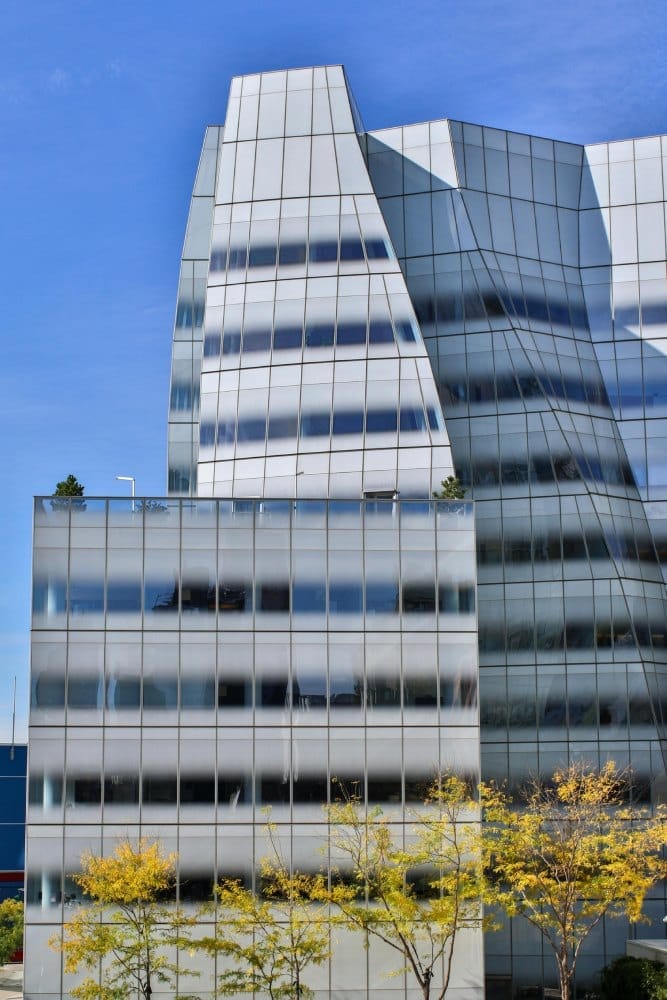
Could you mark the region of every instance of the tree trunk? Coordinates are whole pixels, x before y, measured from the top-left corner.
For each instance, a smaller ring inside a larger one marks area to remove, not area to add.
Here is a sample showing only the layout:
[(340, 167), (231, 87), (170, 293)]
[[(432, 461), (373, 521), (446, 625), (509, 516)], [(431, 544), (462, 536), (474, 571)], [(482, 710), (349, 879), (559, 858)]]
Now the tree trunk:
[(433, 973), (431, 969), (427, 969), (424, 975), (422, 986), (422, 990), (423, 1000), (429, 1000), (430, 997), (431, 981), (432, 983)]
[(572, 992), (572, 974), (567, 962), (567, 957), (563, 955), (559, 955), (558, 960), (559, 982), (561, 994), (561, 1000), (571, 1000)]

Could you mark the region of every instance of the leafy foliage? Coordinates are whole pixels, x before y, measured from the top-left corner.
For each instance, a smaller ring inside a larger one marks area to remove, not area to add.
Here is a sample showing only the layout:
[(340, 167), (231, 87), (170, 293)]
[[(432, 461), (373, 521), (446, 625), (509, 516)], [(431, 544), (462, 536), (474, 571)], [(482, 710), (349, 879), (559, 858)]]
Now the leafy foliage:
[[(72, 473), (63, 480), (57, 483), (56, 488), (52, 496), (55, 498), (78, 498), (84, 496), (84, 487)], [(67, 510), (71, 501), (67, 499), (51, 499), (51, 507), (55, 510)], [(78, 507), (85, 509), (85, 502), (79, 500)]]
[(604, 916), (626, 916), (633, 922), (641, 921), (643, 900), (648, 889), (667, 873), (667, 864), (659, 855), (667, 836), (667, 819), (661, 808), (653, 817), (648, 811), (626, 805), (626, 778), (610, 761), (599, 771), (580, 763), (556, 772), (550, 785), (536, 780), (525, 792), (523, 807), (516, 811), (503, 791), (490, 785), (483, 789), (486, 829), (487, 858), (493, 881), (488, 896), (511, 916), (523, 915), (540, 933), (556, 956), (562, 1000), (570, 998), (577, 959), (584, 940)]
[(6, 899), (0, 902), (0, 965), (6, 964), (21, 947), (23, 942), (23, 925), (24, 909), (22, 901), (17, 899)]
[(400, 955), (401, 965), (393, 974), (412, 972), (426, 1000), (432, 995), (442, 1000), (450, 983), (455, 939), (461, 931), (484, 925), (481, 906), (483, 876), (478, 803), (466, 782), (456, 775), (441, 775), (431, 788), (423, 811), (415, 815), (411, 839), (403, 847), (400, 828), (393, 826), (378, 806), (366, 813), (358, 800), (348, 799), (329, 808), (332, 854), (343, 857), (346, 870), (333, 873), (328, 898), (339, 910), (347, 926), (381, 940)]
[(233, 959), (233, 966), (219, 975), (218, 986), (221, 995), (234, 995), (240, 993), (267, 993), (271, 999), (312, 997), (313, 992), (304, 982), (303, 977), (307, 967), (322, 965), (330, 956), (330, 921), (326, 905), (314, 901), (324, 896), (325, 882), (323, 876), (291, 872), (280, 854), (273, 835), (275, 829), (268, 827), (274, 856), (263, 859), (261, 866), (262, 898), (244, 887), (237, 880), (225, 880), (216, 887), (217, 905), (216, 937), (202, 939), (198, 944), (210, 953)]
[(135, 501), (134, 509), (138, 512), (143, 511), (147, 513), (155, 513), (159, 514), (168, 512), (168, 506), (155, 499), (143, 499)]
[(622, 956), (603, 969), (600, 984), (600, 1000), (667, 1000), (667, 967), (660, 962), (626, 956)]
[(89, 977), (69, 991), (78, 1000), (122, 1000), (137, 993), (144, 1000), (150, 1000), (155, 983), (169, 988), (175, 985), (178, 968), (164, 952), (171, 947), (188, 942), (188, 929), (194, 923), (175, 908), (163, 905), (161, 901), (175, 884), (175, 855), (164, 855), (159, 843), (142, 839), (136, 847), (129, 841), (120, 841), (111, 857), (101, 857), (88, 853), (81, 858), (82, 873), (72, 876), (92, 903), (82, 907), (64, 927), (62, 939), (55, 937), (48, 943), (65, 954), (65, 972), (76, 973), (80, 968), (99, 971), (96, 977)]
[(465, 490), (456, 476), (450, 475), (441, 481), (441, 489), (433, 492), (433, 498), (440, 500), (462, 500), (465, 496)]

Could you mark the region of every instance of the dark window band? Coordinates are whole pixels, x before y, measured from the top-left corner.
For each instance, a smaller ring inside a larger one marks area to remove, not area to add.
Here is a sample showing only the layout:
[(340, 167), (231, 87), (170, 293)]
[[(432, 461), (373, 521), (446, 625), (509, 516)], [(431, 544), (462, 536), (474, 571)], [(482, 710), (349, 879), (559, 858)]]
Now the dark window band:
[(281, 241), (279, 247), (272, 244), (259, 244), (248, 247), (234, 246), (229, 249), (216, 248), (210, 253), (210, 272), (217, 272), (257, 267), (274, 267), (277, 261), (280, 266), (300, 265), (305, 263), (307, 258), (311, 263), (331, 263), (340, 262), (386, 260), (392, 257), (388, 244), (383, 238), (343, 238), (339, 241), (335, 240), (321, 240), (311, 241), (307, 248), (305, 243)]

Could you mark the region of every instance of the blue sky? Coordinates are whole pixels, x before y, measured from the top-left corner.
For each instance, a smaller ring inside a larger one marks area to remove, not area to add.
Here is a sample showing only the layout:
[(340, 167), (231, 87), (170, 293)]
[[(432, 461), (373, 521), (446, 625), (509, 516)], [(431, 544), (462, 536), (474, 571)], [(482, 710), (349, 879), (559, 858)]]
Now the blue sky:
[(0, 740), (10, 735), (12, 677), (18, 677), (18, 734), (23, 736), (27, 707), (32, 495), (52, 492), (56, 481), (74, 472), (92, 496), (120, 492), (116, 474), (135, 475), (139, 494), (161, 495), (165, 488), (165, 454), (170, 342), (179, 260), (190, 193), (205, 124), (222, 122), (231, 75), (309, 64), (344, 63), (367, 129), (445, 116), (581, 142), (667, 132), (667, 22), (663, 0), (559, 0), (505, 0), (335, 0), (242, 0), (1, 0), (2, 59), (0, 66), (0, 191), (2, 227), (2, 465), (5, 480), (0, 496), (0, 544), (5, 570), (0, 579)]

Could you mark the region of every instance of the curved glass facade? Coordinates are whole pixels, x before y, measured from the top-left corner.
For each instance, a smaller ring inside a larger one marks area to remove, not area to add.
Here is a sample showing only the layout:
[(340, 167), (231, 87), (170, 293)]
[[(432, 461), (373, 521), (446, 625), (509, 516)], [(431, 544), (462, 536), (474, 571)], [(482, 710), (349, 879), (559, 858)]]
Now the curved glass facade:
[[(36, 509), (28, 879), (28, 949), (39, 949), (77, 899), (69, 874), (84, 846), (106, 850), (120, 833), (157, 832), (180, 856), (179, 896), (187, 904), (207, 896), (215, 875), (236, 874), (251, 885), (264, 849), (262, 807), (271, 806), (286, 850), (301, 868), (318, 867), (324, 805), (339, 781), (404, 824), (430, 773), (448, 765), (471, 777), (480, 773), (512, 786), (575, 759), (633, 767), (635, 796), (651, 802), (664, 798), (666, 684), (667, 436), (662, 425), (667, 352), (666, 139), (661, 137), (585, 147), (447, 120), (365, 133), (340, 65), (252, 75), (232, 80), (225, 124), (207, 129), (188, 220), (175, 320), (169, 419), (168, 498), (141, 501), (89, 500), (64, 509), (39, 500)], [(504, 997), (554, 982), (551, 957), (527, 928), (513, 921), (486, 941), (487, 994)], [(409, 993), (407, 982), (382, 977), (383, 958), (347, 940), (314, 984), (316, 992), (350, 990), (377, 1000)], [(616, 920), (591, 937), (578, 963), (582, 990), (605, 962), (623, 952), (628, 926)], [(472, 1000), (483, 993), (480, 933), (460, 940), (451, 997)], [(60, 997), (61, 967), (53, 955), (41, 969), (27, 962), (26, 997)], [(461, 480), (465, 501), (433, 502), (433, 491), (450, 474)], [(662, 934), (663, 898), (645, 907)]]

